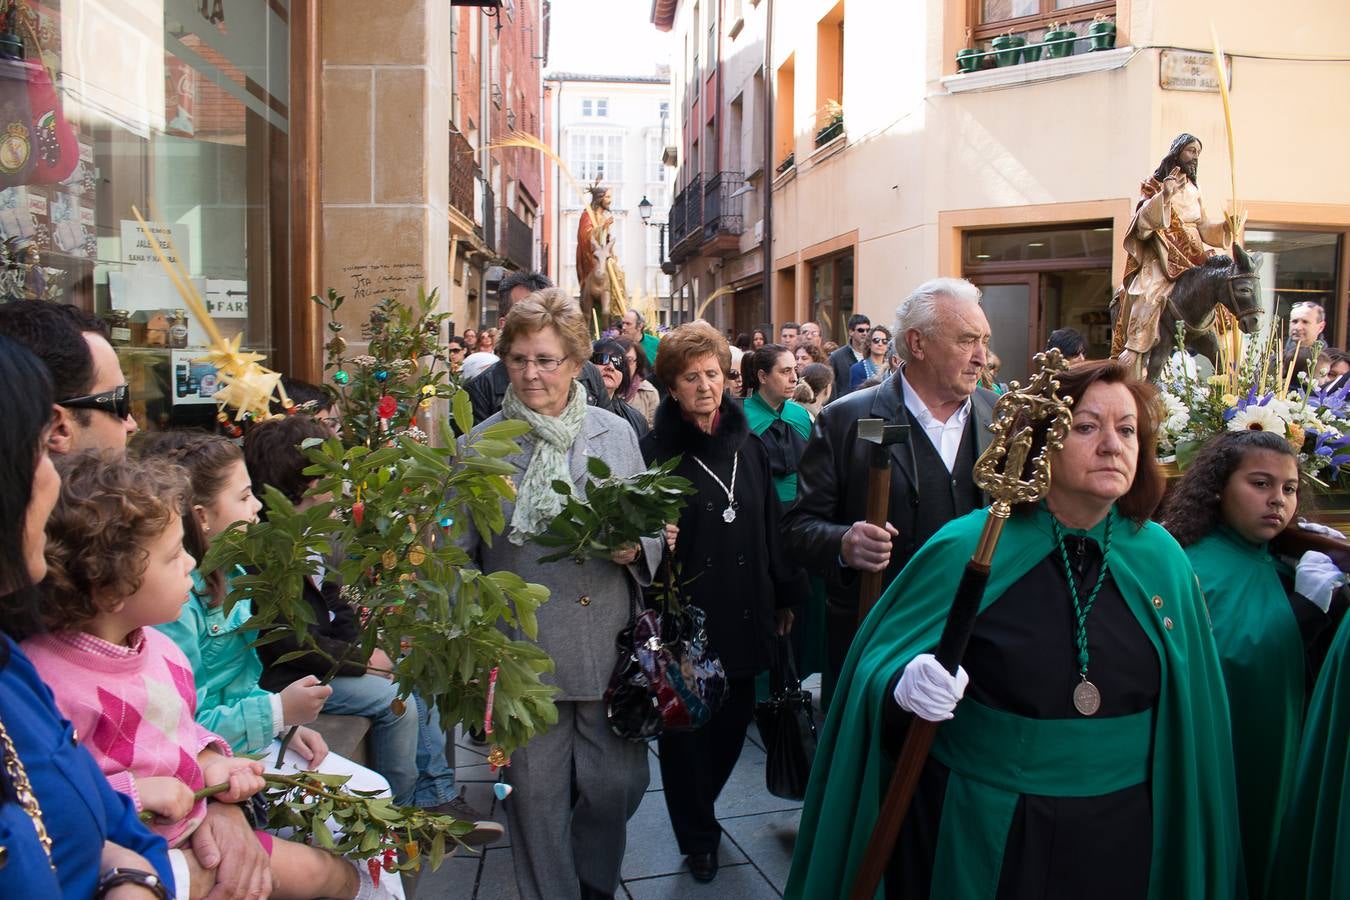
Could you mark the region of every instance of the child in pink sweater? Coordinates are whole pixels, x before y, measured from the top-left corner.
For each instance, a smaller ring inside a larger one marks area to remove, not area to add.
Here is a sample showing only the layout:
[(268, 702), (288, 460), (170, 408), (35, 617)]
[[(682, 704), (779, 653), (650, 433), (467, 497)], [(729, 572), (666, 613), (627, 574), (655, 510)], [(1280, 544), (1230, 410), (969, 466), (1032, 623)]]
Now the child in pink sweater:
[[(216, 802), (241, 802), (264, 787), (262, 762), (232, 756), (228, 743), (194, 721), (197, 696), (192, 669), (179, 647), (152, 626), (176, 619), (189, 593), (194, 559), (184, 550), (182, 517), (188, 484), (181, 468), (159, 461), (130, 461), (97, 454), (80, 454), (64, 466), (61, 496), (48, 524), (46, 614), (51, 632), (23, 642), (25, 651), (53, 691), (57, 705), (114, 786), (156, 816), (150, 826), (164, 836), (190, 874), (192, 894), (197, 895), (214, 884), (214, 874), (198, 865), (184, 842), (204, 817), (206, 800), (193, 795), (205, 786), (226, 785)], [(258, 835), (271, 856), (276, 897), (389, 897), (372, 883), (369, 872), (320, 849)]]

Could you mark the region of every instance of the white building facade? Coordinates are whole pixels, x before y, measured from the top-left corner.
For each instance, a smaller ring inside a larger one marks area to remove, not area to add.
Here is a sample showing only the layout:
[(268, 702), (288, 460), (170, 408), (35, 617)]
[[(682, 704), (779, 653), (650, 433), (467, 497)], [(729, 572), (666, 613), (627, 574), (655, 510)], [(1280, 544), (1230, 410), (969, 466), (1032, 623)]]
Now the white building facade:
[[(583, 189), (597, 181), (611, 189), (616, 256), (625, 274), (629, 303), (667, 324), (670, 305), (670, 277), (662, 272), (664, 226), (668, 219), (671, 196), (668, 168), (662, 162), (664, 149), (671, 140), (669, 75), (664, 71), (651, 76), (604, 76), (557, 72), (547, 76), (550, 132), (546, 137), (583, 190), (581, 195), (563, 175), (553, 177), (548, 242), (557, 252), (549, 254), (547, 275), (558, 285), (579, 296), (576, 266), (577, 230), (588, 196)], [(651, 217), (645, 223), (639, 209), (644, 197), (651, 205)]]

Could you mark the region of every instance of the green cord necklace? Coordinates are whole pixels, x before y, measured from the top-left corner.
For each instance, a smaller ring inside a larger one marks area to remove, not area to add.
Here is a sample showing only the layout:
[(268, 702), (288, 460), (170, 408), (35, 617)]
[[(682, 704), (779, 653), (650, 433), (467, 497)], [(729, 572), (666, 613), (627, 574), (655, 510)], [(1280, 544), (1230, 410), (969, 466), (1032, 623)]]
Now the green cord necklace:
[(1097, 580), (1085, 603), (1080, 605), (1079, 595), (1065, 545), (1064, 535), (1057, 519), (1052, 514), (1051, 521), (1073, 604), (1076, 623), (1075, 639), (1081, 682), (1073, 689), (1072, 702), (1077, 711), (1084, 716), (1092, 716), (1100, 709), (1101, 695), (1097, 687), (1088, 680), (1089, 655), (1087, 637), (1087, 619), (1105, 579), (1111, 539), (1111, 520), (1108, 514), (1103, 540), (1102, 559)]

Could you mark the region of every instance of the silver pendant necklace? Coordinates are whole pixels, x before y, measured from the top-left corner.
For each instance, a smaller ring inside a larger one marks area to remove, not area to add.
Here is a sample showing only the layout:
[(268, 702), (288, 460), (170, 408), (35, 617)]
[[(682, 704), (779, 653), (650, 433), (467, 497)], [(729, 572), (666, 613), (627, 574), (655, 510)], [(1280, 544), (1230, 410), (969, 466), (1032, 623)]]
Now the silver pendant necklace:
[(739, 455), (738, 450), (733, 456), (733, 465), (730, 486), (725, 483), (705, 464), (698, 457), (691, 454), (691, 458), (709, 475), (727, 495), (728, 505), (722, 515), (724, 522), (731, 523), (735, 521), (738, 505), (734, 498), (734, 491), (738, 467)]

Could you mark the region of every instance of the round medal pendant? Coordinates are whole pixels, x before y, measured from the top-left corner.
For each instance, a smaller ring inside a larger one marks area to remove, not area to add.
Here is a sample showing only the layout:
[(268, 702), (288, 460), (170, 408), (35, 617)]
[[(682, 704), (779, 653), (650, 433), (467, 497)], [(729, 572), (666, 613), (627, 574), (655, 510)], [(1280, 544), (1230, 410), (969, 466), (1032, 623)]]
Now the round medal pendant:
[(722, 517), (726, 523), (732, 523), (736, 517), (736, 511), (734, 506), (728, 506), (724, 511)]
[(1072, 698), (1075, 709), (1083, 716), (1091, 716), (1096, 714), (1101, 704), (1101, 696), (1099, 690), (1089, 681), (1083, 679), (1073, 690)]

